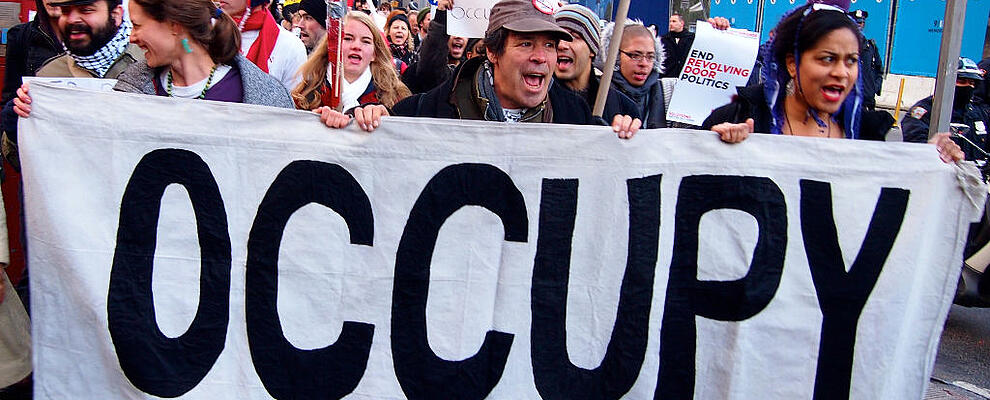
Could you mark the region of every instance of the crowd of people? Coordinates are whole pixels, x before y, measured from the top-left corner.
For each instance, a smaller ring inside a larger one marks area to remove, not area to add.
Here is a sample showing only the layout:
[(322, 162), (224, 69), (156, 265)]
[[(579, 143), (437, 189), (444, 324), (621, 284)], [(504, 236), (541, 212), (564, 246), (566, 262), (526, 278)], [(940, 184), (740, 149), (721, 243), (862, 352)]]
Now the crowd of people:
[[(259, 0), (130, 0), (125, 10), (120, 0), (38, 0), (36, 18), (10, 30), (0, 127), (3, 133), (3, 156), (17, 169), (17, 118), (31, 118), (30, 88), (21, 78), (31, 76), (117, 78), (116, 90), (149, 95), (245, 103), (314, 111), (331, 130), (354, 123), (370, 133), (382, 124), (382, 116), (400, 116), (609, 126), (620, 139), (630, 139), (640, 130), (675, 126), (665, 118), (670, 93), (662, 78), (677, 76), (695, 39), (682, 16), (670, 16), (668, 33), (660, 36), (636, 20), (617, 26), (603, 21), (591, 9), (578, 5), (563, 5), (552, 13), (537, 7), (532, 0), (501, 0), (492, 8), (488, 27), (482, 39), (447, 35), (447, 15), (455, 0), (441, 0), (435, 10), (392, 8), (388, 2), (373, 10), (368, 1), (355, 0), (342, 19), (340, 106), (335, 108), (328, 65), (327, 5), (323, 0), (289, 0), (274, 4)], [(787, 14), (774, 29), (772, 39), (761, 47), (757, 77), (726, 105), (715, 109), (699, 129), (715, 131), (724, 142), (737, 143), (756, 133), (835, 138), (882, 140), (895, 121), (888, 112), (873, 110), (878, 87), (876, 45), (862, 36), (864, 13), (847, 13), (848, 5), (825, 2), (808, 3)], [(982, 70), (969, 60), (962, 60), (956, 94), (960, 121), (971, 128), (962, 134), (972, 139), (973, 146), (985, 148), (988, 107), (980, 100), (986, 93)], [(905, 141), (931, 142), (944, 162), (976, 158), (979, 150), (957, 145), (946, 132), (929, 140), (927, 113), (932, 101), (917, 103), (903, 120)], [(613, 30), (623, 31), (602, 117), (592, 115)], [(718, 29), (727, 29), (730, 22), (722, 17), (707, 21)], [(8, 290), (0, 279), (0, 302)], [(26, 296), (25, 278), (17, 291)]]

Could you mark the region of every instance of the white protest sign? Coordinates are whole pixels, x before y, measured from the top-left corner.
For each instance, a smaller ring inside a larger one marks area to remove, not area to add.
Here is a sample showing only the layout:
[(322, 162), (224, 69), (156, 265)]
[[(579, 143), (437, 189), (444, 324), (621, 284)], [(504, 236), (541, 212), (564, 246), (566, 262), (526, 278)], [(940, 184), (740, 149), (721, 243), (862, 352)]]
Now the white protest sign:
[(736, 86), (745, 86), (753, 67), (759, 43), (759, 33), (739, 29), (717, 30), (707, 22), (699, 21), (697, 25), (696, 38), (680, 73), (667, 112), (667, 120), (700, 126), (712, 110), (728, 103), (736, 91)]
[(255, 106), (118, 93), (93, 93), (41, 84), (32, 88), (32, 117), (20, 119), (20, 145), (31, 273), (35, 399), (270, 398), (439, 399), (631, 398), (768, 399), (917, 399), (923, 396), (960, 270), (960, 257), (970, 222), (978, 217), (987, 193), (972, 165), (944, 165), (930, 145), (754, 135), (742, 144), (726, 145), (710, 132), (647, 129), (630, 140), (618, 140), (607, 127), (389, 118), (372, 134), (357, 129), (329, 130), (312, 113)]
[(448, 35), (469, 38), (483, 38), (486, 30), (488, 26), (491, 9), (499, 0), (457, 0), (452, 8), (447, 11), (447, 31)]

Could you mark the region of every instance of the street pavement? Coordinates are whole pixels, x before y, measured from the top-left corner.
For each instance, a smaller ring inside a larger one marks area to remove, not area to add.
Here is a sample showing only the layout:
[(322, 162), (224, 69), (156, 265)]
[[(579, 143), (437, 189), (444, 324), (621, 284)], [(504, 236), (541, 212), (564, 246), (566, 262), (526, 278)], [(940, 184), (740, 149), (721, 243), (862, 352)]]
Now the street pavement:
[(951, 308), (942, 334), (933, 374), (925, 399), (958, 399), (963, 400), (990, 399), (990, 345), (990, 309), (970, 308), (955, 305)]

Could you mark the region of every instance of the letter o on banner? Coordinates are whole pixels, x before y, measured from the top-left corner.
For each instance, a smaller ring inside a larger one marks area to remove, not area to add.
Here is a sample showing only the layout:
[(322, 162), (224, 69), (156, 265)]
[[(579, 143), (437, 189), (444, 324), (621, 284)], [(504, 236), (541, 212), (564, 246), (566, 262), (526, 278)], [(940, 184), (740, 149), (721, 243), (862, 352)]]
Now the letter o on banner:
[[(224, 348), (229, 317), (231, 249), (226, 213), (218, 186), (207, 164), (196, 154), (186, 150), (162, 149), (147, 153), (136, 166), (126, 187), (121, 203), (116, 245), (110, 277), (107, 304), (109, 332), (123, 373), (135, 387), (146, 393), (161, 397), (177, 397), (194, 388), (208, 373)], [(151, 281), (161, 202), (166, 187), (173, 183), (182, 185), (189, 194), (195, 215), (201, 260), (200, 297), (197, 311), (188, 331), (176, 338), (166, 337), (156, 322)]]

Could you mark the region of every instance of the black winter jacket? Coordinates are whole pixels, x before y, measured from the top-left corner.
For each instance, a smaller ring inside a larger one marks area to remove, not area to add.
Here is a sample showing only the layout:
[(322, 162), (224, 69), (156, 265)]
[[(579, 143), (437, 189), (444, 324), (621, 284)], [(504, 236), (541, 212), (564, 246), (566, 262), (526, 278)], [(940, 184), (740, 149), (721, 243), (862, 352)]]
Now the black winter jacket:
[(430, 24), (428, 34), (418, 50), (418, 61), (410, 65), (402, 76), (402, 81), (410, 90), (413, 94), (427, 92), (440, 85), (451, 76), (452, 68), (448, 66), (448, 60), (449, 54), (448, 41), (450, 37), (446, 32), (446, 11), (438, 10)]
[(688, 31), (686, 26), (683, 31), (678, 33), (669, 32), (661, 36), (660, 40), (666, 53), (663, 64), (664, 68), (664, 73), (663, 77), (678, 77), (688, 56), (688, 53), (692, 46), (695, 38), (695, 34)]
[(0, 103), (5, 103), (13, 98), (22, 83), (22, 76), (34, 76), (36, 71), (49, 60), (65, 52), (51, 31), (41, 26), (43, 16), (39, 14), (33, 21), (17, 25), (8, 30), (8, 39), (6, 59), (6, 69)]
[[(472, 83), (474, 75), (484, 62), (483, 58), (479, 57), (464, 62), (454, 71), (453, 76), (429, 92), (412, 95), (395, 104), (391, 111), (392, 115), (412, 117), (427, 117), (451, 119), (460, 119), (462, 114), (452, 101), (455, 86), (461, 79)], [(552, 123), (584, 125), (600, 125), (599, 121), (591, 116), (591, 111), (584, 100), (558, 83), (552, 82), (548, 92), (549, 102), (552, 109)]]
[[(602, 117), (609, 125), (616, 115), (627, 115), (633, 118), (641, 118), (639, 110), (635, 102), (614, 88), (610, 87), (606, 99), (605, 106)], [(565, 89), (584, 99), (590, 110), (593, 109), (600, 83), (600, 78), (595, 76), (591, 76), (589, 82), (588, 87), (584, 93), (575, 91), (560, 82), (556, 82), (555, 85), (559, 85)]]
[[(704, 122), (702, 126), (702, 130), (710, 130), (713, 126), (724, 122), (737, 123), (745, 122), (749, 118), (754, 119), (754, 132), (761, 133), (770, 133), (772, 121), (771, 112), (765, 97), (762, 83), (744, 87), (737, 87), (737, 94), (730, 103), (714, 110)], [(882, 111), (870, 111), (862, 110), (861, 117), (859, 139), (885, 141), (886, 134), (895, 121), (889, 113)]]

